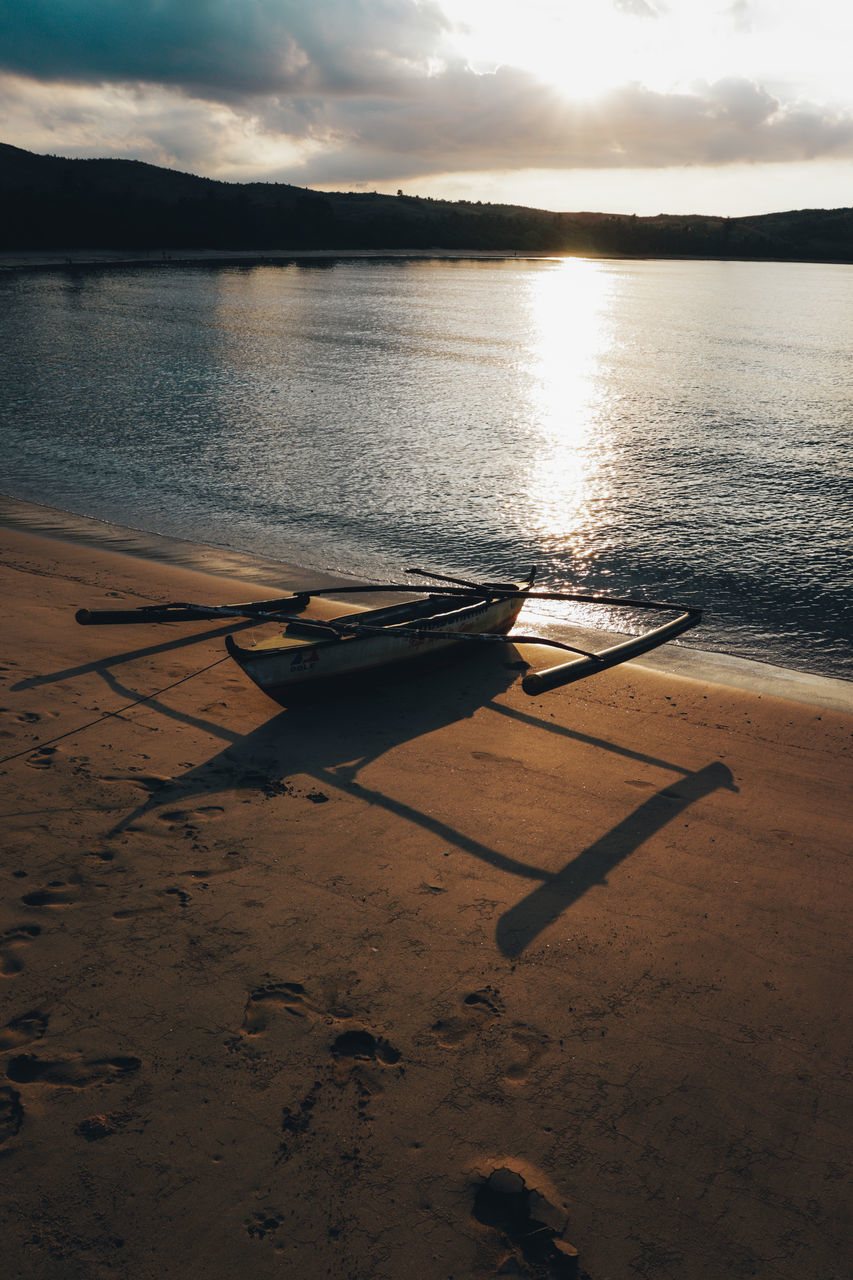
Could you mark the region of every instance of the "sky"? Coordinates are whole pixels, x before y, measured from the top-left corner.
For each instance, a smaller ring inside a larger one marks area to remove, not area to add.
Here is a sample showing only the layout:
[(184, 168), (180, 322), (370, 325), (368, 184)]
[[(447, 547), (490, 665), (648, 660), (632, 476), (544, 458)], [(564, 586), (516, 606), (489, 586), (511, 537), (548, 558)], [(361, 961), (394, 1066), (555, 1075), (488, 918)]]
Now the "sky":
[(740, 215), (804, 208), (853, 206), (853, 5), (844, 0), (0, 0), (0, 141), (47, 155), (131, 158), (228, 181), (277, 181), (322, 190), (364, 190), (528, 205), (552, 210)]

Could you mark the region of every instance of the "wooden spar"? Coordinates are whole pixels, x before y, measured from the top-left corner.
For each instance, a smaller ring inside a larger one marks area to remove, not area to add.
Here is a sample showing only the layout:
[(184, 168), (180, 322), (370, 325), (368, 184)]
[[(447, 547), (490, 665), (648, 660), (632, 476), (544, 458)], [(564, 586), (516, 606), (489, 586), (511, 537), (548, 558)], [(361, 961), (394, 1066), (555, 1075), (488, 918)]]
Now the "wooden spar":
[(650, 651), (694, 626), (701, 620), (702, 610), (692, 607), (668, 624), (597, 653), (588, 655), (537, 673), (529, 673), (522, 681), (522, 687), (525, 692), (532, 695), (549, 691), (592, 675)]
[[(311, 598), (338, 594), (391, 593), (454, 595), (464, 599), (479, 595), (500, 598), (523, 597), (527, 600), (562, 601), (665, 611), (674, 611), (682, 607), (672, 603), (629, 597), (615, 597), (590, 593), (534, 591), (495, 584), (479, 586), (443, 586), (436, 592), (428, 592), (414, 584), (376, 584), (354, 585), (349, 584), (325, 588), (304, 590), (276, 599), (229, 605), (201, 605), (184, 602), (145, 606), (132, 610), (78, 610), (74, 618), (82, 625), (130, 624), (181, 621), (204, 621), (224, 617), (254, 617), (260, 614), (266, 614), (277, 620), (290, 620), (279, 616), (286, 609), (303, 608)], [(689, 609), (688, 614), (698, 614), (691, 626), (701, 618), (701, 610)]]
[[(225, 617), (255, 617), (258, 613), (273, 614), (283, 610), (304, 608), (312, 597), (341, 594), (390, 593), (456, 595), (466, 599), (472, 595), (509, 596), (528, 595), (527, 591), (515, 584), (499, 583), (476, 583), (414, 569), (406, 571), (452, 584), (433, 590), (416, 584), (343, 584), (329, 587), (298, 590), (287, 596), (269, 600), (228, 605), (202, 605), (185, 602), (174, 602), (158, 605), (141, 606), (133, 610), (78, 610), (75, 616), (80, 625), (117, 625), (164, 622), (202, 621)], [(530, 583), (535, 575), (535, 568), (530, 571)]]
[(260, 613), (272, 614), (285, 608), (300, 608), (308, 601), (308, 596), (293, 595), (277, 599), (242, 604), (209, 606), (180, 602), (140, 607), (132, 610), (89, 610), (84, 608), (76, 611), (75, 618), (79, 625), (114, 625), (193, 621), (205, 621), (227, 618), (253, 617)]
[[(74, 617), (80, 625), (113, 625), (214, 620), (218, 618), (241, 617), (253, 618), (263, 614), (280, 621), (301, 620), (285, 617), (282, 611), (305, 608), (312, 597), (323, 595), (375, 593), (405, 593), (413, 596), (427, 594), (454, 595), (464, 599), (484, 594), (482, 588), (444, 587), (432, 594), (416, 584), (377, 584), (355, 585), (348, 584), (328, 588), (299, 591), (287, 596), (269, 600), (227, 605), (205, 605), (181, 602), (144, 606), (131, 610), (112, 609), (100, 610), (79, 609)], [(489, 589), (487, 594), (497, 596), (511, 596), (525, 593), (512, 588)]]
[(392, 634), (398, 637), (490, 642), (553, 648), (579, 655), (577, 659), (539, 673), (531, 673), (522, 683), (526, 693), (543, 692), (580, 679), (652, 650), (694, 626), (702, 619), (702, 609), (691, 608), (669, 623), (600, 652), (592, 652), (551, 638), (489, 632), (470, 633), (445, 631), (426, 627), (395, 625), (391, 628), (367, 623), (329, 621), (321, 625), (343, 636)]
[(189, 621), (200, 621), (204, 619), (214, 619), (223, 615), (217, 609), (209, 609), (203, 606), (189, 606), (182, 608), (175, 606), (164, 606), (160, 607), (143, 607), (132, 610), (91, 610), (83, 608), (76, 612), (75, 619), (79, 625), (116, 625)]
[[(592, 659), (597, 656), (593, 653), (554, 639), (532, 636), (519, 636), (497, 632), (465, 632), (396, 624), (391, 627), (377, 624), (348, 622), (340, 623), (335, 620), (316, 622), (317, 627), (330, 632), (329, 638), (390, 635), (397, 638), (448, 640), (463, 642), (496, 642), (515, 645), (530, 645), (554, 648)], [(244, 650), (228, 635), (226, 642), (230, 652), (252, 652), (255, 657), (262, 660), (265, 655), (264, 651)], [(265, 652), (270, 656), (275, 655), (275, 650), (271, 649)], [(279, 615), (272, 619), (278, 622), (285, 620)], [(295, 618), (290, 620), (301, 624), (303, 619)], [(260, 616), (259, 621), (267, 620)], [(316, 624), (311, 619), (312, 627)]]
[[(497, 583), (480, 583), (427, 571), (420, 568), (406, 568), (404, 572), (436, 581), (479, 592), (486, 590), (492, 592), (518, 594), (518, 588), (516, 584)], [(532, 566), (529, 572), (528, 583), (531, 585), (536, 575), (536, 566)]]

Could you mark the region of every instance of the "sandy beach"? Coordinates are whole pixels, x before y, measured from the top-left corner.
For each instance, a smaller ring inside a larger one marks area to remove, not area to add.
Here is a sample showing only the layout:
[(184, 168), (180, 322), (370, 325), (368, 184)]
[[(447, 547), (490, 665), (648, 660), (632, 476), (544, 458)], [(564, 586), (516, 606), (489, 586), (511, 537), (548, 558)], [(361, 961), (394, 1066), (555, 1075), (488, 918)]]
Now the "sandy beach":
[(498, 648), (448, 670), (319, 709), (281, 711), (224, 656), (225, 626), (77, 627), (74, 610), (181, 598), (221, 602), (263, 597), (257, 585), (9, 529), (0, 529), (0, 571), (4, 602), (0, 731), (3, 837), (0, 931), (0, 1157), (4, 1280), (322, 1277), (376, 1280), (586, 1276), (593, 1280), (842, 1280), (850, 1274), (853, 1123), (850, 975), (852, 713), (633, 664), (535, 700), (521, 693), (517, 650)]

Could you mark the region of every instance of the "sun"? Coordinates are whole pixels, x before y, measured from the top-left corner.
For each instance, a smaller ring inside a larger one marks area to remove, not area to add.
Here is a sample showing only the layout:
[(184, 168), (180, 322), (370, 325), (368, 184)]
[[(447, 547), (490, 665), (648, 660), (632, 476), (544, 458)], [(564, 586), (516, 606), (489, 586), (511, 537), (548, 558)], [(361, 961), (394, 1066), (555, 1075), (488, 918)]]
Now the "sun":
[[(688, 90), (694, 84), (730, 76), (761, 79), (766, 72), (772, 83), (782, 72), (790, 78), (790, 61), (798, 44), (813, 50), (814, 33), (803, 32), (799, 42), (795, 41), (786, 8), (793, 0), (778, 0), (782, 8), (760, 32), (736, 23), (734, 6), (719, 5), (697, 6), (694, 0), (565, 0), (471, 0), (441, 0), (447, 23), (448, 46), (476, 72), (487, 73), (502, 65), (522, 69), (556, 89), (568, 100), (598, 99), (616, 87), (639, 83), (651, 91), (665, 93)], [(838, 31), (853, 36), (853, 16), (847, 16)], [(822, 47), (821, 66), (831, 61), (831, 50)], [(822, 7), (831, 9), (836, 0), (815, 0)], [(845, 49), (850, 47), (841, 40), (834, 43)]]
[(563, 0), (526, 0), (523, 8), (506, 0), (447, 0), (443, 8), (452, 23), (452, 45), (476, 72), (486, 73), (503, 64), (524, 69), (573, 100), (596, 98), (619, 85), (640, 80), (649, 87), (661, 87), (672, 80), (670, 41), (663, 37), (659, 24), (646, 21), (626, 21), (624, 16), (605, 3), (579, 5)]

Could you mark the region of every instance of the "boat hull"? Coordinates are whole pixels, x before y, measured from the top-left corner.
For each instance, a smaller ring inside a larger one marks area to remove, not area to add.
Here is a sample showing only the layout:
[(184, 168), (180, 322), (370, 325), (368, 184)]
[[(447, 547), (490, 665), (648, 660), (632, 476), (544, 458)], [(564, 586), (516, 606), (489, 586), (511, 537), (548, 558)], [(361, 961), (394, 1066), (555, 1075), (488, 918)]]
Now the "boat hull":
[[(383, 629), (381, 634), (316, 640), (284, 636), (280, 644), (242, 650), (230, 636), (226, 639), (227, 650), (249, 678), (269, 697), (284, 707), (313, 702), (375, 686), (386, 679), (395, 679), (446, 662), (477, 646), (466, 638), (479, 634), (504, 635), (511, 630), (524, 604), (524, 596), (480, 599), (449, 611)], [(395, 630), (417, 630), (418, 634), (395, 634)], [(429, 629), (442, 632), (442, 636), (430, 637)], [(366, 611), (363, 621), (369, 626), (371, 615)]]

